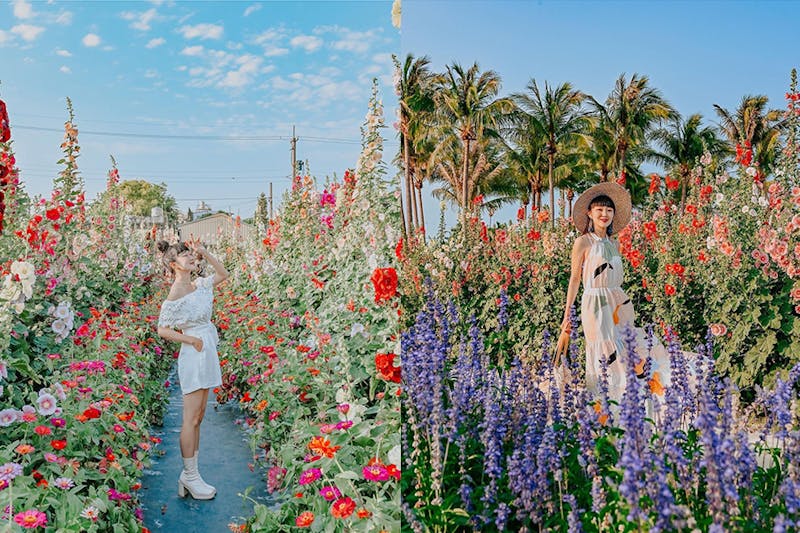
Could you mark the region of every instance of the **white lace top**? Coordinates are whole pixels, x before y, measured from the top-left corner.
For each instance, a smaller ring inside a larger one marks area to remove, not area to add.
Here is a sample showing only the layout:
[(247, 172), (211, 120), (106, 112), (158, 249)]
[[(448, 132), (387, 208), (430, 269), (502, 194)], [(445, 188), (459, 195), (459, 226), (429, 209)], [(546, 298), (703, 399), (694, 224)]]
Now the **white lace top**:
[(183, 330), (189, 328), (210, 323), (213, 303), (213, 282), (214, 274), (206, 277), (196, 278), (195, 283), (195, 290), (175, 300), (165, 300), (162, 304), (159, 316), (158, 327), (164, 327)]

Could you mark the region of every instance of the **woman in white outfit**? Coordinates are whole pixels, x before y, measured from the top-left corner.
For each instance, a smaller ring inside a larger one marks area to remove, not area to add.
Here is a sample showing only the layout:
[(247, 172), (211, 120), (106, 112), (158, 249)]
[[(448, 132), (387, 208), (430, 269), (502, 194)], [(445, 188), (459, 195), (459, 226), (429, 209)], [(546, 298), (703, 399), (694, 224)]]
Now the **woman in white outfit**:
[[(162, 240), (158, 245), (165, 268), (173, 274), (174, 280), (167, 298), (162, 304), (158, 324), (158, 335), (165, 339), (182, 343), (178, 360), (178, 374), (183, 397), (183, 420), (180, 435), (180, 447), (184, 466), (178, 482), (178, 495), (184, 497), (187, 491), (196, 499), (212, 499), (217, 490), (203, 481), (198, 469), (198, 455), (200, 430), (210, 389), (221, 384), (221, 374), (217, 350), (218, 337), (216, 328), (211, 322), (213, 299), (213, 287), (227, 279), (229, 275), (223, 264), (206, 250), (199, 242), (181, 243), (172, 245)], [(192, 281), (192, 274), (198, 270), (198, 258), (205, 259), (214, 269), (214, 274), (207, 277), (199, 277)]]
[[(631, 215), (631, 199), (627, 190), (615, 183), (606, 182), (591, 187), (576, 201), (573, 211), (573, 223), (583, 234), (576, 239), (572, 250), (571, 273), (561, 330), (557, 346), (557, 357), (565, 352), (569, 344), (570, 319), (569, 313), (582, 282), (584, 287), (580, 316), (586, 343), (586, 388), (595, 398), (599, 395), (603, 364), (607, 368), (609, 398), (619, 402), (626, 387), (626, 359), (632, 356), (638, 378), (647, 379), (652, 392), (660, 395), (671, 382), (670, 358), (666, 348), (654, 337), (652, 348), (648, 352), (644, 329), (634, 326), (634, 309), (630, 299), (621, 288), (623, 277), (623, 265), (616, 234), (628, 225)], [(627, 354), (620, 332), (626, 325), (633, 328), (637, 342), (635, 354)], [(644, 363), (649, 359), (649, 369)]]

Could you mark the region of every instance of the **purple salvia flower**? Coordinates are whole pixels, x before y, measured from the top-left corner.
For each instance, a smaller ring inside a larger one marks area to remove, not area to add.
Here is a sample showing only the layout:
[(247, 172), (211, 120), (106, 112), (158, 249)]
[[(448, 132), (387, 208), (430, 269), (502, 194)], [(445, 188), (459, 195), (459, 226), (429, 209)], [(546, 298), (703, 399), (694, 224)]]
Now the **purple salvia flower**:
[(562, 499), (562, 500), (569, 505), (568, 524), (568, 533), (583, 533), (583, 528), (580, 517), (583, 513), (583, 510), (577, 507), (577, 501), (574, 495), (570, 494), (565, 494)]

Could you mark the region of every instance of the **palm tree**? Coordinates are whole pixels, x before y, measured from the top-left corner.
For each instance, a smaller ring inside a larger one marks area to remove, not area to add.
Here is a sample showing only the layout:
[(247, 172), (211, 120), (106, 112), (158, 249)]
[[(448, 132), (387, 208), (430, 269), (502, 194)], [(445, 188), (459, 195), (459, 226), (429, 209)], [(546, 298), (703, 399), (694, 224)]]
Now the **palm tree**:
[(781, 112), (777, 110), (767, 110), (768, 98), (762, 95), (753, 96), (747, 95), (742, 98), (738, 109), (733, 113), (714, 103), (715, 110), (721, 120), (720, 127), (722, 131), (732, 145), (750, 145), (754, 151), (754, 160), (757, 164), (761, 174), (767, 176), (771, 171), (777, 157), (777, 149), (780, 132), (784, 124), (781, 120)]
[(510, 126), (503, 129), (504, 143), (504, 153), (506, 164), (517, 177), (519, 182), (517, 195), (526, 209), (529, 201), (535, 209), (540, 207), (542, 183), (542, 177), (547, 171), (547, 158), (545, 152), (544, 137), (535, 133), (535, 126), (531, 117), (522, 111), (518, 109), (511, 115)]
[(511, 95), (518, 107), (527, 115), (526, 123), (529, 128), (529, 134), (539, 136), (543, 139), (548, 163), (548, 178), (551, 218), (551, 223), (555, 228), (554, 167), (557, 155), (568, 147), (578, 143), (589, 144), (587, 135), (590, 122), (588, 114), (580, 108), (586, 95), (572, 88), (569, 82), (552, 87), (546, 82), (543, 93), (533, 78), (526, 87), (527, 92)]
[(462, 182), (459, 188), (461, 195), (460, 204), (464, 221), (470, 205), (468, 195), (473, 186), (470, 182), (469, 162), (473, 145), (480, 146), (484, 137), (497, 138), (503, 116), (511, 112), (514, 104), (507, 98), (497, 98), (502, 79), (493, 71), (480, 72), (477, 62), (467, 70), (455, 63), (446, 67), (446, 72), (436, 77), (436, 91), (435, 95), (437, 119), (445, 134), (457, 137), (462, 144), (460, 177)]
[(678, 116), (672, 119), (667, 126), (652, 131), (652, 139), (661, 146), (662, 150), (655, 152), (652, 158), (661, 164), (667, 169), (672, 168), (677, 174), (681, 183), (681, 189), (680, 212), (682, 213), (685, 206), (687, 189), (690, 182), (692, 170), (701, 156), (707, 151), (713, 156), (724, 155), (728, 150), (726, 143), (717, 137), (715, 130), (709, 126), (701, 126), (702, 116), (698, 114), (693, 114), (685, 122)]
[(600, 122), (608, 127), (611, 133), (615, 147), (614, 168), (617, 175), (626, 170), (627, 158), (630, 150), (637, 146), (646, 144), (647, 136), (651, 129), (663, 120), (675, 118), (676, 112), (668, 102), (663, 98), (658, 90), (648, 86), (649, 78), (634, 73), (628, 81), (623, 73), (617, 80), (614, 89), (603, 105), (593, 98), (591, 100)]
[(416, 139), (424, 135), (425, 115), (433, 112), (433, 102), (430, 90), (430, 85), (434, 74), (429, 70), (430, 61), (427, 56), (415, 59), (413, 55), (409, 53), (401, 66), (395, 55), (393, 59), (399, 77), (398, 81), (400, 112), (400, 126), (402, 161), (404, 172), (404, 185), (406, 198), (404, 218), (404, 226), (407, 232), (407, 237), (411, 237), (413, 226), (418, 228), (424, 223), (420, 221), (417, 198), (414, 192), (413, 182), (415, 173), (415, 164), (418, 159), (415, 151)]

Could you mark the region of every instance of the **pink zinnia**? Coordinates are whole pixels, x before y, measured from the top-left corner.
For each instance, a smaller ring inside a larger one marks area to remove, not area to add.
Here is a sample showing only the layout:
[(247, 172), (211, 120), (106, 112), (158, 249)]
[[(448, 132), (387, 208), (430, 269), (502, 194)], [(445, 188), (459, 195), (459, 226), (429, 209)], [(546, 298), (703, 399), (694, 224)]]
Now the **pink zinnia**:
[(320, 495), (327, 501), (332, 501), (336, 499), (341, 497), (341, 493), (336, 486), (324, 486), (320, 491)]
[(47, 523), (47, 519), (46, 514), (35, 509), (31, 509), (20, 513), (14, 516), (14, 521), (24, 528), (31, 529), (46, 525)]
[(317, 480), (321, 477), (322, 473), (320, 469), (316, 468), (312, 468), (303, 472), (300, 477), (299, 482), (300, 485), (303, 485), (311, 483)]
[(113, 427), (113, 429), (116, 433), (120, 433), (125, 431), (125, 428), (119, 424), (115, 424)]
[(340, 422), (336, 424), (336, 429), (343, 430), (349, 429), (353, 425), (353, 421), (351, 420), (347, 420), (343, 421), (340, 421)]
[(363, 468), (363, 474), (365, 479), (378, 482), (381, 481), (385, 481), (389, 479), (389, 475), (388, 471), (385, 466), (374, 464), (376, 465), (367, 466)]

